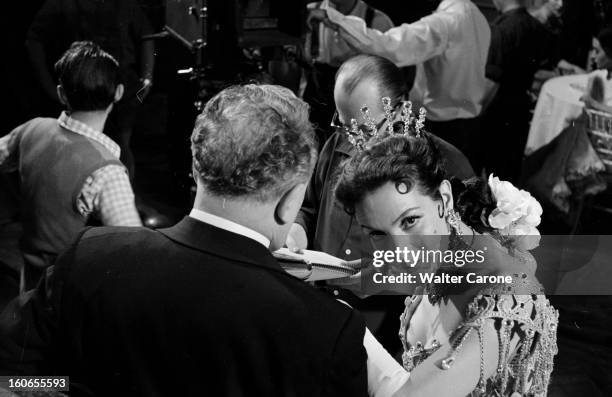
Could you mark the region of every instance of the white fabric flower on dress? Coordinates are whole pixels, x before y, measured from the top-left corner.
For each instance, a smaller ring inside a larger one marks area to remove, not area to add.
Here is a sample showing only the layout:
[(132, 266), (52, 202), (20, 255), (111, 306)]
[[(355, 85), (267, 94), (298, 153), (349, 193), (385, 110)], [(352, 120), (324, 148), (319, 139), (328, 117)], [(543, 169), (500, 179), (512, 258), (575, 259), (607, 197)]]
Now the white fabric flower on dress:
[(518, 189), (511, 182), (503, 181), (491, 174), (488, 179), (488, 183), (496, 203), (496, 207), (489, 216), (487, 220), (490, 226), (498, 230), (502, 236), (506, 236), (512, 238), (515, 247), (522, 250), (531, 250), (539, 245), (540, 234), (537, 228), (541, 221), (542, 208), (538, 201), (527, 191)]

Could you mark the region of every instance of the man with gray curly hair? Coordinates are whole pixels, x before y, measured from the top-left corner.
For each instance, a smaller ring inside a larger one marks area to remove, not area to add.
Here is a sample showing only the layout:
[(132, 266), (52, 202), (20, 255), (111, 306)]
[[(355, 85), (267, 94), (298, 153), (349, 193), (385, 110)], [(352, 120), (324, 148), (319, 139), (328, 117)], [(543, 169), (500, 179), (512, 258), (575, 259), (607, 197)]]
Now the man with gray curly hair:
[(366, 354), (363, 344), (365, 326), (361, 314), (285, 272), (270, 252), (281, 247), (300, 207), (317, 156), (313, 129), (308, 120), (308, 106), (285, 88), (267, 85), (247, 85), (228, 88), (210, 100), (197, 120), (192, 137), (193, 166), (198, 188), (193, 211), (173, 228), (157, 230), (141, 228), (100, 228), (83, 231), (75, 244), (58, 258), (53, 275), (10, 311), (0, 323), (0, 374), (69, 376), (71, 392), (104, 396), (175, 396), (180, 395), (251, 396), (367, 396)]
[(308, 119), (308, 105), (294, 96), (291, 91), (283, 87), (271, 85), (246, 85), (227, 89), (209, 101), (197, 121), (192, 137), (193, 168), (198, 186), (193, 216), (197, 216), (201, 209), (253, 228), (269, 239), (266, 243), (274, 251), (282, 246), (290, 224), (287, 220), (295, 218), (316, 161), (316, 145), (312, 126)]

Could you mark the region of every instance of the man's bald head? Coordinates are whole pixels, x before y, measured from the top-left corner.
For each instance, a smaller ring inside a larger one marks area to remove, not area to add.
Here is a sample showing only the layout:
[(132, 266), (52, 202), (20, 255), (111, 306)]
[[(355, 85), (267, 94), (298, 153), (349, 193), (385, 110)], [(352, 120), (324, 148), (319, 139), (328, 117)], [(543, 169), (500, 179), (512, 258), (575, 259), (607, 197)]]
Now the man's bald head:
[(336, 82), (334, 92), (334, 99), (341, 121), (345, 124), (349, 124), (351, 118), (359, 119), (361, 115), (359, 111), (362, 106), (366, 105), (374, 115), (382, 112), (381, 98), (386, 96), (391, 98), (394, 104), (406, 95), (406, 82), (402, 71), (390, 61), (381, 57), (369, 55), (359, 55), (344, 62), (336, 74)]

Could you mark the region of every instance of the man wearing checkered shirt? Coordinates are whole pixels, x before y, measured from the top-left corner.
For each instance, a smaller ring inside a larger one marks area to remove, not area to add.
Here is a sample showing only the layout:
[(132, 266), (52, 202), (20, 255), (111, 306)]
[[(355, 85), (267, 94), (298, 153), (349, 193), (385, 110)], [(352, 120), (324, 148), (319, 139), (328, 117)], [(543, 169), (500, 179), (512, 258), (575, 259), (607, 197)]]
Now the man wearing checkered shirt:
[(19, 171), (21, 182), (22, 220), (24, 228), (21, 246), (25, 261), (25, 266), (22, 272), (22, 290), (33, 288), (58, 254), (72, 242), (80, 230), (93, 218), (105, 225), (122, 226), (141, 226), (141, 221), (134, 203), (134, 195), (126, 169), (119, 160), (120, 150), (118, 145), (101, 132), (114, 103), (120, 100), (124, 89), (119, 80), (119, 65), (115, 59), (92, 42), (75, 42), (54, 66), (59, 79), (58, 96), (67, 109), (58, 119), (46, 118), (36, 118), (18, 127), (0, 140), (0, 172)]

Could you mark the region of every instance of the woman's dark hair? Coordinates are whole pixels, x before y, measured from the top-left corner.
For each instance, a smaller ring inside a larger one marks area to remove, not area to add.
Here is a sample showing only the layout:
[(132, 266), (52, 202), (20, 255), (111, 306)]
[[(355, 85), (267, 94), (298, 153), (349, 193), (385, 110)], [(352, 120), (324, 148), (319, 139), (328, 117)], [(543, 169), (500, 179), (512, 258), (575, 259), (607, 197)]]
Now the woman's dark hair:
[(397, 100), (405, 95), (407, 83), (404, 72), (388, 59), (372, 55), (359, 55), (349, 59), (342, 64), (336, 74), (336, 79), (342, 75), (342, 88), (347, 94), (351, 94), (358, 84), (366, 80), (376, 84), (380, 92), (394, 100)]
[(460, 214), (461, 218), (466, 225), (470, 226), (480, 233), (489, 232), (493, 230), (488, 224), (488, 217), (495, 208), (497, 204), (493, 196), (487, 181), (482, 178), (474, 177), (463, 181), (457, 178), (450, 178), (454, 201), (454, 209)]
[[(423, 132), (421, 137), (398, 135), (391, 135), (370, 143), (366, 149), (358, 153), (344, 163), (335, 192), (336, 197), (347, 213), (354, 214), (356, 205), (369, 193), (389, 182), (394, 183), (399, 193), (406, 193), (416, 188), (433, 199), (440, 199), (439, 186), (447, 176), (442, 157), (438, 148), (428, 133)], [(485, 223), (488, 216), (496, 206), (487, 182), (476, 177), (463, 181), (456, 178), (450, 178), (455, 208), (465, 223), (480, 232), (491, 230)]]
[(95, 43), (87, 41), (73, 42), (70, 47), (55, 64), (55, 71), (60, 83), (64, 90), (71, 111), (93, 111), (106, 109), (114, 101), (116, 88), (120, 81), (119, 66), (116, 60)]
[(608, 27), (601, 30), (598, 35), (597, 38), (603, 50), (607, 57), (612, 59), (612, 27)]

